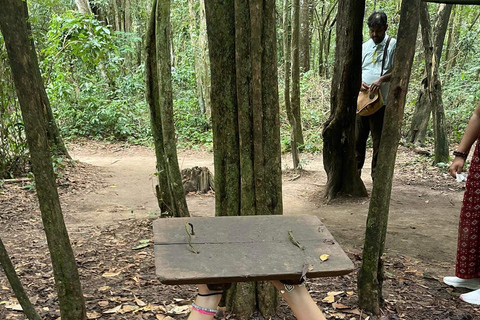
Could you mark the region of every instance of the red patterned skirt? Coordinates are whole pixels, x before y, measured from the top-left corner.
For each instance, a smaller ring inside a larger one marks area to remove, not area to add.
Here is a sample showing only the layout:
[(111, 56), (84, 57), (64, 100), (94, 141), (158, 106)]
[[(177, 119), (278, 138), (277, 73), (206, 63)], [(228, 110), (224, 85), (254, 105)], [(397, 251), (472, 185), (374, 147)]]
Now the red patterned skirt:
[(460, 215), (458, 237), (457, 257), (456, 262), (456, 276), (463, 279), (480, 278), (480, 160), (479, 156), (480, 142), (478, 139), (473, 157), (471, 161), (466, 187)]

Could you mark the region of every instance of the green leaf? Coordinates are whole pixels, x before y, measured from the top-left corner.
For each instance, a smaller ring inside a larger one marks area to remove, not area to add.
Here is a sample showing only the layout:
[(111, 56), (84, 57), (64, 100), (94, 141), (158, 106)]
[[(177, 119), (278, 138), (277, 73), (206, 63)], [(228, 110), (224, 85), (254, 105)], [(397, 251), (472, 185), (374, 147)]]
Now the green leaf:
[(145, 248), (149, 246), (149, 244), (147, 243), (143, 243), (145, 244), (141, 244), (137, 246), (132, 248), (132, 250), (137, 250)]
[(148, 243), (152, 240), (150, 239), (143, 239), (138, 241), (141, 243)]

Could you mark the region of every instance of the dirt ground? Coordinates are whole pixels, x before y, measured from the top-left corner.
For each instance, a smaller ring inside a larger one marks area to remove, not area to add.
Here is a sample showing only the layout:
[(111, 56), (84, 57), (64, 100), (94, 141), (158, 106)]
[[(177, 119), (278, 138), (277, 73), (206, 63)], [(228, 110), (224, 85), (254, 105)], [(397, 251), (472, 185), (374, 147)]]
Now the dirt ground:
[[(69, 145), (70, 153), (77, 163), (62, 170), (58, 180), (61, 204), (78, 263), (87, 305), (89, 319), (184, 319), (189, 312), (188, 307), (195, 294), (194, 286), (165, 286), (155, 278), (151, 224), (159, 212), (154, 192), (155, 180), (155, 157), (152, 149), (143, 147), (93, 142)], [(386, 282), (384, 286), (385, 307), (380, 317), (370, 316), (370, 319), (480, 319), (480, 307), (474, 307), (460, 301), (457, 297), (466, 290), (449, 288), (440, 281), (444, 275), (453, 275), (458, 221), (464, 185), (453, 180), (442, 169), (431, 166), (426, 158), (415, 154), (409, 149), (400, 147), (398, 155), (392, 194), (386, 248)], [(356, 278), (361, 262), (362, 246), (369, 203), (368, 199), (342, 199), (326, 204), (322, 196), (326, 180), (321, 155), (303, 155), (302, 160), (304, 170), (299, 176), (291, 170), (291, 159), (283, 155), (283, 202), (285, 215), (311, 214), (318, 216), (355, 263), (356, 270), (348, 276), (310, 280), (308, 286), (312, 295), (329, 319), (367, 319), (370, 315), (357, 308)], [(0, 190), (0, 235), (31, 299), (44, 319), (58, 319), (59, 311), (50, 263), (35, 193), (21, 188), (29, 182), (5, 184)], [(24, 319), (3, 271), (0, 275), (0, 319)], [(192, 216), (214, 216), (214, 193), (188, 195), (187, 202)], [(180, 167), (207, 166), (213, 171), (213, 153), (206, 151), (189, 150), (178, 153)], [(278, 314), (270, 319), (295, 319), (288, 308), (283, 302)], [(370, 192), (372, 187), (368, 162), (361, 176)], [(236, 319), (235, 315), (226, 313), (217, 318)], [(147, 242), (147, 248), (131, 249)], [(264, 319), (258, 315), (253, 315), (250, 319)], [(333, 301), (326, 297), (335, 293)]]

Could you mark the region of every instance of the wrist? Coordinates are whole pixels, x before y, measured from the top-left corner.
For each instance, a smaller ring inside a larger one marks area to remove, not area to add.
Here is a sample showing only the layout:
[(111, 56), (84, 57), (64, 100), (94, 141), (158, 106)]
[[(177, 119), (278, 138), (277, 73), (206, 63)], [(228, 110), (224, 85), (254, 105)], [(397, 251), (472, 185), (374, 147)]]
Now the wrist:
[(456, 150), (457, 151), (453, 151), (453, 155), (456, 157), (460, 157), (464, 159), (465, 160), (467, 159), (468, 155), (468, 153)]

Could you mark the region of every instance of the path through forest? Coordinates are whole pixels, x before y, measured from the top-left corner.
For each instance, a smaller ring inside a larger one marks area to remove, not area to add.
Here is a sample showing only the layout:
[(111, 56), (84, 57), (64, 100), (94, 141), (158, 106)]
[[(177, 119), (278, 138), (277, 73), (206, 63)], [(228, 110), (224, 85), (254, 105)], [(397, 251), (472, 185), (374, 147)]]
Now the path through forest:
[[(439, 278), (443, 275), (453, 273), (458, 219), (463, 192), (461, 186), (441, 172), (423, 167), (411, 158), (417, 157), (407, 149), (401, 149), (398, 157), (396, 175), (393, 187), (386, 250), (387, 254), (400, 255), (413, 258), (426, 265), (434, 277)], [(154, 151), (150, 148), (113, 144), (90, 143), (86, 144), (70, 146), (72, 158), (98, 167), (106, 174), (104, 186), (91, 193), (69, 198), (64, 205), (70, 227), (74, 226), (103, 225), (127, 218), (141, 218), (158, 214), (158, 208), (154, 194), (155, 179), (154, 175), (155, 161)], [(303, 155), (304, 171), (299, 178), (291, 169), (291, 162), (286, 155), (282, 157), (284, 173), (283, 182), (284, 215), (311, 214), (318, 216), (341, 245), (347, 250), (360, 250), (363, 242), (365, 225), (368, 208), (368, 199), (353, 200), (345, 199), (327, 205), (321, 197), (326, 178), (320, 155)], [(206, 166), (213, 171), (213, 153), (206, 151), (187, 150), (179, 152), (179, 161), (181, 168), (197, 166)], [(214, 214), (214, 197), (211, 193), (204, 195), (188, 195), (187, 200), (190, 211), (193, 216), (209, 216)], [(372, 187), (368, 167), (363, 170), (363, 178), (369, 191)]]

